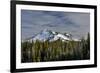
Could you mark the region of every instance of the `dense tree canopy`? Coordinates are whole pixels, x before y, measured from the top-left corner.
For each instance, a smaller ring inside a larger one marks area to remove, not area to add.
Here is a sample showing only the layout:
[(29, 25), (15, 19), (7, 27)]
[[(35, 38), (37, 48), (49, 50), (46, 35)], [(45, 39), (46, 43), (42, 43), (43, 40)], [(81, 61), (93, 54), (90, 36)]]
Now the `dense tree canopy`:
[(36, 40), (36, 42), (30, 42), (32, 43), (28, 42), (22, 42), (21, 45), (22, 45), (21, 48), (21, 58), (22, 60), (20, 61), (25, 62), (36, 62), (51, 61), (56, 61), (71, 60), (80, 60), (89, 59), (90, 57), (90, 36), (88, 32), (87, 39), (82, 38), (81, 41), (72, 41), (74, 40), (67, 41), (63, 41), (59, 39), (55, 41), (49, 42), (48, 40), (44, 42), (39, 42), (41, 41)]

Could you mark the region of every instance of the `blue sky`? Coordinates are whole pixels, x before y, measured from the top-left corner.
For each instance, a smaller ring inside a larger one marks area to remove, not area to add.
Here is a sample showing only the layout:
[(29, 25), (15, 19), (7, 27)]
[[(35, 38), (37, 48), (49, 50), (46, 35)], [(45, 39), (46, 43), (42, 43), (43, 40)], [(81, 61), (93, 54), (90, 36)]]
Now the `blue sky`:
[(71, 12), (66, 12), (50, 11), (44, 11), (28, 10), (21, 10), (21, 28), (22, 32), (21, 33), (22, 35), (22, 39), (26, 39), (31, 37), (40, 32), (40, 31), (44, 29), (48, 29), (54, 31), (63, 33), (67, 32), (65, 33), (70, 33), (74, 36), (73, 37), (80, 39), (81, 37), (85, 37), (88, 32), (90, 32), (90, 15), (89, 13), (85, 13)]

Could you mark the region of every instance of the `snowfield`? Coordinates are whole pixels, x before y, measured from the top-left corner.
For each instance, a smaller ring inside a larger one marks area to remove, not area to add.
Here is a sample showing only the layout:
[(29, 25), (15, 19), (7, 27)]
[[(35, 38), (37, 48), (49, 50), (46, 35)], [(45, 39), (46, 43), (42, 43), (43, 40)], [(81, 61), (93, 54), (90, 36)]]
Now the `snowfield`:
[(35, 42), (37, 40), (43, 42), (48, 40), (49, 41), (55, 41), (59, 39), (61, 39), (63, 41), (71, 41), (69, 40), (80, 41), (78, 39), (74, 38), (73, 38), (71, 34), (66, 34), (60, 33), (46, 29), (43, 30), (35, 36), (27, 40), (29, 42), (33, 42), (31, 41)]

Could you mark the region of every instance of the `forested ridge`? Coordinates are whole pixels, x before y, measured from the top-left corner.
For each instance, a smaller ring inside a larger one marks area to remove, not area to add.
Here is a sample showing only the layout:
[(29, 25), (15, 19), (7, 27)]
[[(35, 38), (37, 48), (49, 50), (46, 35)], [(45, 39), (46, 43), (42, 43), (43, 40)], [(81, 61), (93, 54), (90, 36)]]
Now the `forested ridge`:
[(79, 41), (69, 40), (71, 41), (63, 41), (60, 39), (59, 39), (55, 41), (51, 41), (51, 42), (48, 40), (47, 40), (43, 42), (37, 40), (34, 42), (35, 41), (31, 42), (27, 42), (29, 41), (23, 42), (21, 42), (21, 61), (22, 63), (29, 62), (38, 62), (53, 61), (62, 61), (67, 60), (65, 61), (70, 60), (83, 60), (90, 59), (90, 36), (88, 32), (87, 37), (87, 39), (81, 38), (81, 40)]

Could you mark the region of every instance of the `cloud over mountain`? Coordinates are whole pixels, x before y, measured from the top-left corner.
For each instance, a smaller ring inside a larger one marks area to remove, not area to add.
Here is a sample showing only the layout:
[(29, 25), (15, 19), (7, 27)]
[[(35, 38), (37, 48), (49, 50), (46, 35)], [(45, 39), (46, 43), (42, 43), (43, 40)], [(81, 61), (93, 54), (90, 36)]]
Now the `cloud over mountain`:
[(84, 34), (85, 36), (88, 31), (89, 33), (90, 28), (90, 24), (89, 20), (90, 22), (90, 16), (89, 18), (90, 14), (88, 13), (79, 13), (69, 12), (65, 12), (49, 11), (45, 11), (29, 10), (21, 10), (21, 18), (22, 34), (22, 39), (24, 39), (29, 37), (33, 35), (33, 33), (36, 34), (42, 30), (46, 28), (52, 30), (59, 32), (59, 31), (62, 32), (70, 32), (75, 36), (79, 38), (83, 36)]

